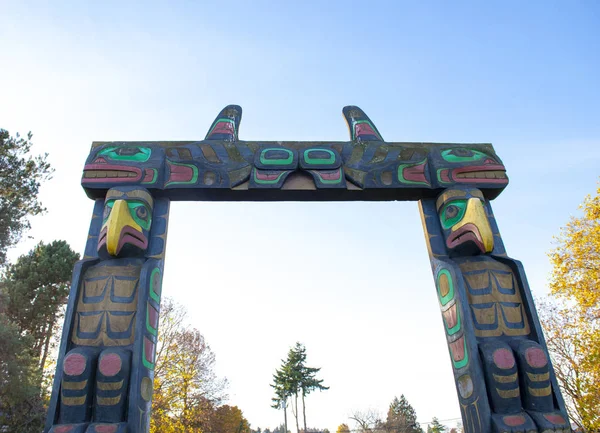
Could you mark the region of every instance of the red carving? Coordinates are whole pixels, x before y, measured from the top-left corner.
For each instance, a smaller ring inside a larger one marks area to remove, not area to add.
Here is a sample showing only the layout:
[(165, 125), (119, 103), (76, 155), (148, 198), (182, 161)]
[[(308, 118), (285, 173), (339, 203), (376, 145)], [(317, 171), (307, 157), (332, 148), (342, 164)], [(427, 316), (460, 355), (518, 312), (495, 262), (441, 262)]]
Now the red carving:
[(515, 361), (513, 353), (509, 350), (505, 348), (501, 348), (494, 351), (493, 356), (493, 360), (496, 366), (501, 369), (509, 369), (515, 366)]
[(194, 173), (192, 168), (187, 166), (180, 165), (176, 165), (168, 163), (170, 175), (169, 176), (168, 182), (190, 182), (193, 178)]
[(463, 360), (465, 355), (464, 350), (465, 350), (464, 343), (464, 337), (465, 336), (461, 337), (457, 340), (453, 342), (449, 343), (453, 359), (456, 362)]
[(480, 232), (478, 228), (474, 223), (468, 223), (451, 233), (446, 240), (446, 244), (449, 249), (452, 249), (468, 241), (473, 241), (484, 255), (487, 252), (483, 242)]
[(154, 171), (151, 169), (147, 169), (149, 168), (145, 169), (145, 175), (143, 181), (144, 182), (151, 182), (154, 178)]
[(537, 347), (529, 347), (525, 352), (525, 357), (527, 362), (531, 367), (538, 368), (545, 367), (547, 364), (547, 359), (545, 354), (543, 350)]
[(102, 356), (99, 362), (99, 369), (102, 374), (106, 376), (113, 376), (117, 374), (121, 369), (122, 365), (122, 361), (119, 355), (115, 353), (110, 353)]
[(144, 337), (144, 351), (145, 359), (149, 362), (153, 364), (154, 362), (154, 358), (155, 346), (153, 342), (151, 341), (146, 337)]
[(114, 433), (117, 431), (118, 425), (104, 424), (102, 425), (98, 425), (94, 427), (96, 433)]
[(504, 416), (503, 419), (504, 423), (509, 426), (513, 427), (514, 426), (518, 426), (522, 425), (526, 423), (526, 420), (524, 416), (520, 415), (510, 415), (508, 416)]
[(73, 430), (75, 426), (71, 425), (58, 425), (60, 426), (55, 426), (53, 430), (54, 433), (65, 433), (69, 432)]
[(233, 125), (231, 122), (227, 122), (219, 121), (213, 130), (210, 135), (219, 134), (229, 134), (233, 135), (234, 134), (234, 130)]
[(549, 421), (557, 425), (561, 425), (567, 424), (565, 420), (561, 415), (557, 414), (556, 414), (551, 413), (547, 414), (542, 415)]
[(359, 137), (365, 135), (372, 135), (376, 137), (380, 137), (378, 135), (372, 128), (368, 123), (361, 123), (356, 125), (355, 131), (356, 137)]
[(73, 353), (66, 356), (63, 365), (63, 369), (66, 374), (72, 376), (77, 376), (81, 374), (85, 371), (87, 358), (81, 354), (77, 353)]
[(450, 183), (451, 181), (449, 177), (449, 172), (448, 168), (443, 170), (439, 172), (440, 179), (444, 182)]
[(282, 172), (276, 171), (275, 172), (271, 171), (271, 172), (256, 170), (256, 178), (259, 180), (267, 180), (269, 181), (276, 180)]
[(444, 312), (443, 311), (443, 316), (445, 321), (448, 328), (453, 328), (457, 323), (457, 306), (455, 303), (454, 305)]
[(338, 169), (334, 171), (322, 171), (316, 173), (324, 180), (339, 180), (341, 176), (341, 171), (342, 170)]
[(404, 167), (402, 174), (405, 180), (410, 181), (417, 182), (421, 182), (429, 184), (426, 178), (424, 170), (426, 163), (413, 166)]
[(152, 328), (156, 329), (158, 328), (158, 324), (159, 314), (157, 310), (148, 303), (148, 314), (150, 326), (152, 326)]

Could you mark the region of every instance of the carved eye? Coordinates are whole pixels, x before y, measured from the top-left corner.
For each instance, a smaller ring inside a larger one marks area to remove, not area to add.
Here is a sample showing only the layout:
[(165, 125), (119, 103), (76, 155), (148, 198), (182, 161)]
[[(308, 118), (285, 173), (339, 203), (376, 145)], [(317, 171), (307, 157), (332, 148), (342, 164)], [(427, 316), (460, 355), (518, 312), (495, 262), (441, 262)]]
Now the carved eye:
[(440, 214), (440, 220), (444, 229), (449, 229), (456, 224), (461, 221), (464, 216), (466, 210), (467, 200), (463, 199), (458, 199), (446, 204), (441, 210)]
[(463, 148), (456, 148), (458, 149), (454, 149), (448, 154), (460, 157), (471, 157), (475, 154), (472, 150)]
[(121, 161), (146, 162), (150, 158), (151, 154), (151, 148), (147, 147), (139, 146), (134, 146), (124, 147), (113, 146), (103, 149), (97, 154), (101, 156), (107, 157), (114, 160)]
[(453, 149), (447, 149), (442, 151), (441, 154), (442, 158), (446, 161), (454, 163), (467, 162), (474, 162), (486, 158), (490, 157), (484, 153), (477, 150), (470, 149), (466, 148), (455, 148)]
[(122, 156), (135, 156), (135, 155), (143, 153), (139, 148), (135, 147), (125, 147), (121, 148), (117, 148), (115, 151), (116, 154)]
[(453, 205), (448, 205), (450, 206), (446, 207), (445, 214), (446, 219), (451, 219), (457, 216), (459, 212), (459, 211), (458, 207)]
[(136, 214), (139, 218), (143, 220), (147, 220), (148, 214), (148, 212), (145, 206), (138, 206), (136, 209)]

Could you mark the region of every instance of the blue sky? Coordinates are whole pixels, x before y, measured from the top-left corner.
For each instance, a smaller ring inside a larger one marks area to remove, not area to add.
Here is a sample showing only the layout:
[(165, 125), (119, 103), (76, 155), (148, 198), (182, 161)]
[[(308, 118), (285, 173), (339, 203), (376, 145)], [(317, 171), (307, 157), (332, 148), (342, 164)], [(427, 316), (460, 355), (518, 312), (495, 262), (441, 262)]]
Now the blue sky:
[[(356, 104), (365, 110), (388, 141), (492, 142), (507, 167), (511, 183), (493, 205), (508, 253), (524, 263), (534, 295), (544, 295), (549, 267), (546, 255), (552, 240), (587, 193), (594, 192), (600, 171), (600, 4), (590, 1), (415, 2), (276, 2), (272, 1), (186, 2), (2, 2), (0, 93), (0, 126), (12, 132), (33, 130), (36, 151), (47, 151), (57, 172), (41, 193), (49, 214), (34, 220), (30, 238), (12, 251), (13, 259), (40, 240), (65, 239), (82, 251), (92, 207), (78, 183), (92, 140), (201, 139), (218, 111), (230, 102), (244, 106), (240, 138), (272, 140), (346, 140), (348, 134), (340, 112), (343, 105)], [(444, 420), (460, 416), (416, 203), (249, 203), (176, 203), (172, 205), (164, 292), (189, 306), (193, 324), (203, 332), (217, 355), (219, 374), (229, 377), (231, 401), (242, 409), (254, 427), (274, 427), (283, 417), (269, 406), (271, 373), (296, 339), (306, 343), (310, 361), (320, 367), (330, 390), (308, 398), (308, 424), (333, 429), (354, 410), (379, 409), (382, 413), (395, 395), (406, 394), (423, 422), (437, 416)], [(202, 233), (196, 226), (199, 219), (212, 230)]]

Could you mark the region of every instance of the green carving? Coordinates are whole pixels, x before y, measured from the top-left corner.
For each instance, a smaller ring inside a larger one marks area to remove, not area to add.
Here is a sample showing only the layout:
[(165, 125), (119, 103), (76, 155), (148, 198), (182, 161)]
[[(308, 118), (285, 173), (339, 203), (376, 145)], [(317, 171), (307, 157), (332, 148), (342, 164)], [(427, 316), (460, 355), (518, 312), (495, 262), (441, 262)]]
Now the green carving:
[(270, 180), (266, 180), (258, 179), (256, 175), (256, 170), (255, 168), (253, 172), (254, 180), (257, 184), (275, 184), (279, 182), (284, 175), (285, 175), (286, 171), (282, 171), (276, 179)]
[(397, 174), (398, 172), (398, 179), (401, 183), (417, 185), (424, 185), (429, 186), (429, 183), (420, 181), (411, 181), (404, 178), (403, 173), (404, 168), (409, 167), (417, 166), (418, 165), (425, 164), (427, 160), (426, 158), (416, 163), (403, 164), (399, 164)]
[(451, 336), (455, 334), (460, 330), (461, 326), (461, 319), (460, 310), (458, 309), (458, 305), (456, 306), (457, 310), (457, 323), (454, 327), (450, 328), (446, 327), (448, 335)]
[[(155, 279), (155, 275), (160, 273), (160, 269), (158, 267), (153, 269), (150, 275), (149, 295), (151, 299), (153, 299), (156, 303), (160, 305), (160, 295), (161, 297), (160, 288), (158, 292), (154, 289), (156, 289), (154, 285)], [(158, 280), (159, 282), (159, 287), (160, 285), (160, 276)]]
[(318, 171), (314, 170), (312, 171), (314, 172), (319, 176), (320, 182), (322, 182), (324, 184), (337, 184), (341, 183), (343, 179), (344, 173), (342, 168), (340, 168), (340, 175), (339, 179), (330, 180), (326, 179), (323, 179), (320, 175)]
[[(308, 149), (304, 151), (304, 159), (307, 164), (316, 165), (329, 164), (333, 164), (335, 161), (335, 153), (329, 149), (325, 149), (317, 148), (319, 149), (311, 148), (313, 149)], [(310, 158), (309, 153), (313, 151), (322, 151), (327, 153), (331, 156), (328, 158)]]
[(191, 164), (177, 163), (170, 161), (170, 164), (176, 166), (181, 166), (191, 168), (193, 172), (192, 179), (189, 181), (172, 181), (167, 183), (166, 185), (187, 184), (194, 184), (197, 182), (198, 176), (198, 168), (194, 165)]
[[(450, 273), (448, 269), (443, 269), (439, 271), (437, 276), (437, 280), (436, 284), (438, 289), (438, 293), (440, 300), (442, 306), (444, 306), (454, 298), (454, 292), (453, 281)], [(441, 294), (440, 285), (440, 279), (442, 275), (446, 275), (449, 287), (449, 291), (445, 296)]]
[(102, 150), (97, 154), (100, 156), (105, 156), (111, 159), (121, 161), (125, 161), (146, 162), (150, 157), (151, 153), (151, 149), (147, 147), (135, 146), (127, 147), (123, 147), (113, 146)]
[(448, 149), (441, 152), (441, 155), (443, 159), (449, 162), (455, 163), (466, 162), (471, 162), (480, 160), (489, 156), (484, 153), (476, 150), (464, 148), (457, 148), (453, 149)]
[[(262, 150), (260, 156), (260, 162), (265, 165), (288, 165), (292, 163), (294, 155), (292, 151), (288, 149), (282, 148), (268, 148)], [(287, 153), (288, 157), (284, 159), (266, 159), (265, 154), (269, 151), (282, 151)]]
[(441, 223), (444, 229), (449, 229), (456, 224), (462, 220), (465, 214), (467, 206), (467, 200), (462, 199), (458, 199), (445, 204), (440, 213), (440, 217)]
[(156, 182), (158, 175), (158, 170), (154, 168), (152, 168), (153, 175), (152, 180), (146, 182), (142, 182), (142, 184), (153, 184)]

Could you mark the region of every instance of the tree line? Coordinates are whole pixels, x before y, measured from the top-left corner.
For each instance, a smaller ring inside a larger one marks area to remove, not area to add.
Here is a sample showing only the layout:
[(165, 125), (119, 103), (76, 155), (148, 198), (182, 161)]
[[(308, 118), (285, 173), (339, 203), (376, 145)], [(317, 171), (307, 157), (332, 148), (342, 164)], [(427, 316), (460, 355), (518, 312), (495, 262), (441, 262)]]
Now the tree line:
[(19, 257), (14, 263), (7, 263), (7, 251), (21, 240), (22, 236), (30, 227), (29, 217), (41, 214), (46, 210), (38, 198), (40, 184), (51, 177), (53, 171), (45, 155), (31, 156), (30, 152), (32, 147), (32, 134), (22, 137), (18, 135), (12, 136), (6, 130), (0, 129), (0, 349), (0, 426), (9, 431), (26, 433), (42, 431), (49, 397), (49, 386), (54, 368), (51, 353), (56, 343), (54, 336), (60, 328), (65, 303), (69, 293), (72, 268), (80, 256), (64, 241), (54, 241), (47, 244), (40, 242), (28, 253)]

